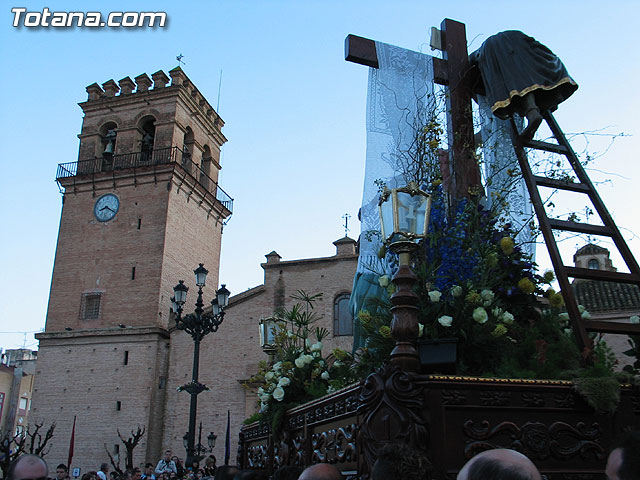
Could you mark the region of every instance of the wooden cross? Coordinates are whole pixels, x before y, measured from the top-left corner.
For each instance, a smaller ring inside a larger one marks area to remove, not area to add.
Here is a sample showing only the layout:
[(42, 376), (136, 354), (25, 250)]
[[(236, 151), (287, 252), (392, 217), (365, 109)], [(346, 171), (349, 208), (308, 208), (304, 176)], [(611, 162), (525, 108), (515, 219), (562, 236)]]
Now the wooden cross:
[[(444, 59), (434, 58), (434, 82), (448, 88), (447, 103), (447, 125), (451, 163), (451, 180), (450, 193), (456, 198), (468, 197), (471, 192), (481, 191), (480, 170), (474, 154), (475, 149), (471, 100), (473, 92), (481, 92), (482, 88), (478, 68), (470, 66), (467, 49), (465, 24), (449, 19), (444, 19), (441, 24), (440, 31), (444, 55)], [(349, 34), (345, 41), (345, 60), (379, 69), (375, 41)]]

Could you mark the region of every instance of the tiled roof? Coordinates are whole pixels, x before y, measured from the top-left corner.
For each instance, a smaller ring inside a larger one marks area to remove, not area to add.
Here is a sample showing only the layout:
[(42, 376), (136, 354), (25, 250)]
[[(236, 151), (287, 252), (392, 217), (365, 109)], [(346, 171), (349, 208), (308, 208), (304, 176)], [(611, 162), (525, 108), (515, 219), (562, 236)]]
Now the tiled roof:
[(636, 310), (640, 309), (640, 288), (635, 285), (604, 281), (588, 280), (577, 280), (572, 284), (579, 304), (582, 304), (588, 311), (593, 312), (619, 311), (628, 310)]

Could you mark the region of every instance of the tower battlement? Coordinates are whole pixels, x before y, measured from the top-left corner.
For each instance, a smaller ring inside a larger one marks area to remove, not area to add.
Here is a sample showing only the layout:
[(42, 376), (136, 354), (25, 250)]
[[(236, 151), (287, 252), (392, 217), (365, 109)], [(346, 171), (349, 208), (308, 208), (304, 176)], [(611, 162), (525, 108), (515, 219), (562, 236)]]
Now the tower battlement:
[(121, 98), (134, 95), (147, 94), (169, 88), (179, 88), (184, 90), (193, 100), (200, 110), (202, 114), (214, 121), (216, 125), (221, 127), (225, 124), (220, 117), (202, 94), (180, 67), (176, 67), (170, 71), (168, 76), (163, 70), (159, 70), (149, 76), (146, 72), (131, 79), (128, 75), (117, 82), (112, 79), (108, 80), (101, 85), (95, 82), (85, 88), (88, 95), (87, 102), (99, 102), (115, 98)]

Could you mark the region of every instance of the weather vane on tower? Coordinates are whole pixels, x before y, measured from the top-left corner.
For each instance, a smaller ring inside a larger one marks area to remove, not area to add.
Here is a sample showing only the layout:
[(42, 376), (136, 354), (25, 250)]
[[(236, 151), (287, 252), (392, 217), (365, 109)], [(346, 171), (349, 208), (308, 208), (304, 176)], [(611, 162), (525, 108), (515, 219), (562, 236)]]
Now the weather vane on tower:
[(348, 235), (349, 230), (348, 226), (348, 222), (351, 217), (352, 216), (347, 213), (346, 213), (341, 217), (346, 220), (345, 221), (344, 225), (345, 231), (345, 237), (349, 236)]

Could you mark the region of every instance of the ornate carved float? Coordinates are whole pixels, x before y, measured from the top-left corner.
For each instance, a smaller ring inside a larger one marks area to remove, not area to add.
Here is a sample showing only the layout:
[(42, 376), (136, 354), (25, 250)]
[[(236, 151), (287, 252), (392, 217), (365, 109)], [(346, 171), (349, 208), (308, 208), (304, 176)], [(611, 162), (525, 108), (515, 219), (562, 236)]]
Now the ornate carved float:
[(620, 404), (614, 415), (598, 414), (573, 390), (571, 382), (560, 381), (498, 379), (412, 374), (393, 367), (387, 367), (368, 377), (365, 381), (288, 411), (286, 433), (275, 443), (268, 427), (252, 424), (242, 429), (237, 462), (244, 468), (257, 468), (271, 471), (283, 465), (305, 466), (319, 462), (335, 463), (347, 477), (366, 480), (380, 448), (391, 441), (409, 445), (425, 454), (432, 464), (431, 479), (454, 479), (458, 471), (467, 460), (480, 451), (498, 447), (515, 449), (527, 454), (549, 480), (593, 480), (602, 478), (610, 444), (624, 430), (640, 426), (640, 389), (623, 385)]

